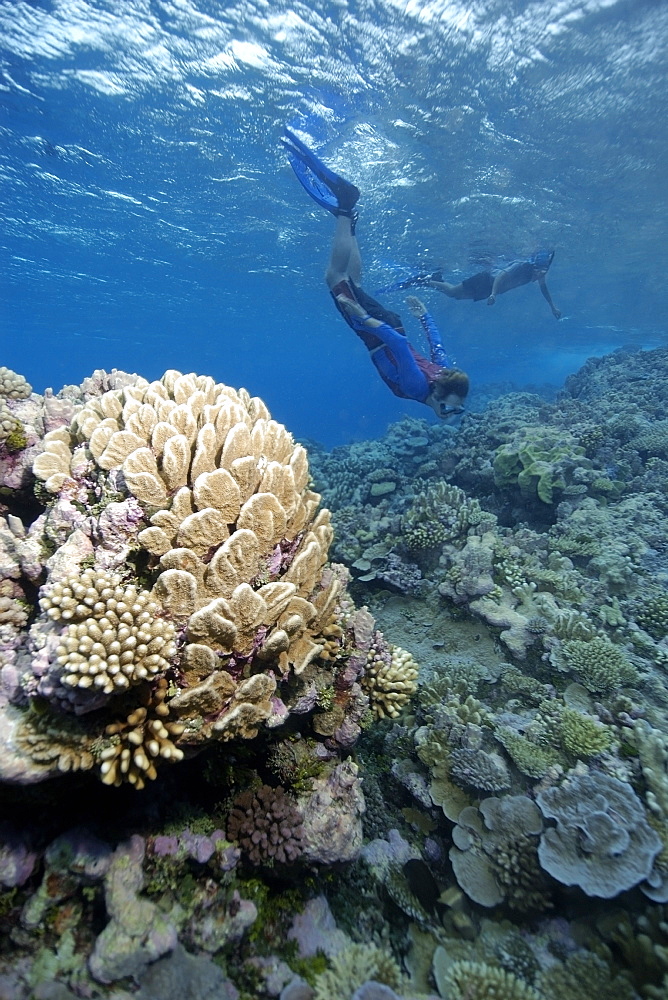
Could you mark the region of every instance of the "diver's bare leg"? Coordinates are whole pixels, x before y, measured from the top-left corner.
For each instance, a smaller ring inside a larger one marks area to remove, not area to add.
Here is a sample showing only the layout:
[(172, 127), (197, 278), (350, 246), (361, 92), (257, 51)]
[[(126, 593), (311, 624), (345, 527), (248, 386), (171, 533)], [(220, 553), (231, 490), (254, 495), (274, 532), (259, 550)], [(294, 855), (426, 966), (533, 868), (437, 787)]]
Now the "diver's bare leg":
[(336, 222), (336, 227), (329, 265), (325, 277), (330, 290), (341, 281), (350, 278), (356, 284), (360, 284), (362, 269), (361, 260), (357, 240), (352, 231), (352, 220), (349, 216), (339, 215)]

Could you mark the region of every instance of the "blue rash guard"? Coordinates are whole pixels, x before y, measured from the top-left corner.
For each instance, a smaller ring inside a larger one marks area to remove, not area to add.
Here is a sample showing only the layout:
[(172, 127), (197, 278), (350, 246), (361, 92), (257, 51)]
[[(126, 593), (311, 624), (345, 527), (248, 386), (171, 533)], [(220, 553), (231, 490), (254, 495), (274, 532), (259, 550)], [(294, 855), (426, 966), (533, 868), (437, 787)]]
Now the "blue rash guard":
[(395, 395), (424, 403), (429, 395), (434, 381), (444, 368), (449, 366), (441, 340), (440, 333), (432, 317), (427, 312), (419, 319), (430, 346), (430, 362), (412, 347), (406, 336), (385, 323), (373, 328), (368, 327), (361, 317), (349, 316), (350, 324), (368, 348), (373, 363), (383, 380)]

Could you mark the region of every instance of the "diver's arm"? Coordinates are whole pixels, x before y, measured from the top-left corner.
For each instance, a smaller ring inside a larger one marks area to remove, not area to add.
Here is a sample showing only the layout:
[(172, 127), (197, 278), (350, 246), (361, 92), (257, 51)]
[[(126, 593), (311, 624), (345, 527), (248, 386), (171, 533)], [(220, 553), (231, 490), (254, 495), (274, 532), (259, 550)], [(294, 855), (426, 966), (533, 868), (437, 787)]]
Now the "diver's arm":
[(546, 284), (544, 276), (538, 276), (537, 281), (543, 296), (546, 300), (555, 318), (560, 320), (562, 313), (554, 304)]
[(449, 365), (441, 339), (440, 332), (433, 318), (428, 312), (425, 305), (416, 296), (409, 296), (406, 300), (408, 306), (412, 314), (418, 318), (429, 343), (430, 349), (430, 358), (432, 362), (443, 367), (449, 367)]
[(492, 305), (495, 303), (497, 295), (502, 293), (506, 290), (509, 280), (509, 270), (499, 270), (496, 274), (493, 280), (492, 288), (489, 296), (487, 300), (487, 305)]

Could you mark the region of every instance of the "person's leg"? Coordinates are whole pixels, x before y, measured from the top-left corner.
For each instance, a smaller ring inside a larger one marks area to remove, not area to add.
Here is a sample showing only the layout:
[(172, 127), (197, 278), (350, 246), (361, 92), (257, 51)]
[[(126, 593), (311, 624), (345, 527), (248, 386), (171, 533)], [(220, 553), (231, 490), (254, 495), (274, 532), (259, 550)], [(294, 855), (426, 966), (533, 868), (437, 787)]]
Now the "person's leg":
[(433, 288), (452, 298), (459, 299), (470, 298), (471, 296), (466, 294), (463, 282), (456, 285), (440, 280), (431, 279), (428, 283), (429, 287)]
[(326, 282), (331, 291), (340, 282), (349, 278), (356, 284), (360, 284), (362, 268), (360, 255), (357, 240), (353, 232), (353, 217), (341, 214), (337, 218), (334, 239), (329, 263), (326, 275)]

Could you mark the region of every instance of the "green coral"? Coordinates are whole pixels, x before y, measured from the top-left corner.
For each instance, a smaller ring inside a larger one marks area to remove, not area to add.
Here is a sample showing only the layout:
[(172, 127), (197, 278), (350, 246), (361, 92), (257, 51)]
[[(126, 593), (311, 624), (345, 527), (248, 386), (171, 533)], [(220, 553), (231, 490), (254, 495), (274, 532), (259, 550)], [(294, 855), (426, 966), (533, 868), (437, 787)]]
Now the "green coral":
[(500, 727), (495, 730), (495, 735), (504, 747), (519, 770), (529, 777), (538, 779), (544, 776), (550, 768), (562, 763), (561, 758), (557, 751), (549, 747), (541, 746), (519, 733), (506, 727)]
[(640, 626), (652, 636), (655, 640), (660, 641), (668, 635), (668, 595), (660, 595), (649, 600), (644, 606), (637, 616), (637, 621)]
[(556, 428), (523, 427), (512, 436), (511, 440), (497, 448), (493, 464), (495, 486), (503, 489), (518, 487), (523, 497), (536, 498), (546, 504), (554, 503), (555, 491), (563, 491), (567, 486), (566, 473), (576, 464), (587, 466), (591, 464), (585, 457), (585, 449), (579, 445), (572, 435)]
[(16, 453), (25, 449), (27, 445), (28, 440), (23, 426), (17, 423), (15, 427), (7, 436), (4, 442), (6, 448), (9, 453)]
[(593, 718), (568, 707), (564, 707), (560, 713), (559, 724), (559, 736), (564, 749), (573, 756), (587, 758), (602, 753), (611, 746), (611, 736), (609, 728), (601, 724)]
[(330, 958), (330, 968), (316, 978), (314, 1000), (349, 1000), (352, 995), (361, 985), (370, 980), (384, 984), (395, 990), (400, 990), (404, 984), (404, 978), (398, 965), (392, 956), (386, 951), (373, 945), (361, 944), (351, 944)]
[(624, 684), (633, 683), (637, 678), (637, 672), (623, 652), (606, 638), (597, 636), (588, 641), (577, 639), (567, 640), (562, 643), (562, 651), (566, 665), (590, 691), (597, 693), (606, 693), (614, 691)]

